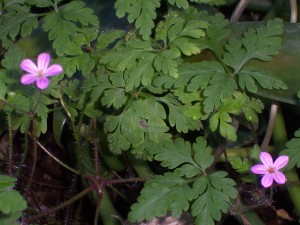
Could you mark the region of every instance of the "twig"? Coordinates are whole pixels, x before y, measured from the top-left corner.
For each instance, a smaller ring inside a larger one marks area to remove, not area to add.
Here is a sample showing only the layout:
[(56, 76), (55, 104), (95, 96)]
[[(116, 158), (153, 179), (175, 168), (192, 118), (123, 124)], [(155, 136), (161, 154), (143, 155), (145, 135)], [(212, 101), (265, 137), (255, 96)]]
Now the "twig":
[(296, 23), (297, 21), (297, 1), (295, 0), (290, 0), (290, 5), (291, 9), (290, 20), (291, 23)]
[(234, 10), (233, 14), (231, 16), (230, 20), (231, 22), (235, 22), (239, 21), (240, 17), (244, 10), (247, 6), (250, 1), (251, 0), (240, 0), (235, 9)]
[(278, 103), (273, 103), (271, 106), (269, 120), (265, 136), (264, 137), (263, 141), (260, 147), (261, 150), (266, 150), (269, 144), (273, 131), (275, 120), (277, 114), (278, 108)]

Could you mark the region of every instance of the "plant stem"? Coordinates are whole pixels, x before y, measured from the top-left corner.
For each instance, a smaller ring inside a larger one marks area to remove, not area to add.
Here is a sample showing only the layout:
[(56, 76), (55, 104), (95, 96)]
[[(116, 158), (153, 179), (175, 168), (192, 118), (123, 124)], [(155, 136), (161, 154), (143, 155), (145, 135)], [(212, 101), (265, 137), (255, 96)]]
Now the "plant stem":
[(11, 120), (11, 116), (9, 113), (8, 117), (8, 121), (9, 135), (9, 153), (8, 172), (11, 177), (13, 174), (13, 169), (12, 171), (13, 165), (13, 134)]
[(233, 22), (237, 22), (239, 20), (242, 13), (247, 6), (250, 1), (251, 0), (240, 0), (231, 16), (230, 21)]
[(278, 109), (278, 103), (273, 103), (271, 106), (269, 120), (266, 132), (262, 143), (260, 147), (261, 150), (265, 151), (269, 145), (271, 137), (272, 137), (273, 130), (276, 117)]
[(36, 141), (37, 145), (47, 154), (55, 161), (60, 165), (66, 169), (70, 171), (75, 174), (80, 175), (81, 175), (80, 172), (79, 172), (76, 170), (70, 167), (61, 161), (57, 158), (50, 152), (38, 141)]
[(37, 162), (37, 145), (36, 128), (36, 123), (35, 119), (32, 119), (33, 130), (32, 134), (33, 140), (33, 160), (32, 167), (30, 175), (30, 177), (27, 190), (29, 190), (32, 184), (33, 179), (36, 166)]
[[(24, 142), (25, 147), (24, 152), (22, 156), (21, 161), (20, 161), (18, 169), (15, 176), (18, 177), (22, 168), (23, 164), (24, 166), (25, 159), (27, 155), (28, 151), (28, 134), (26, 131), (25, 136), (25, 144)], [(30, 129), (29, 128), (29, 124), (28, 127), (26, 130)]]
[(34, 221), (47, 215), (55, 212), (71, 204), (84, 196), (94, 189), (95, 189), (96, 186), (94, 185), (95, 184), (91, 185), (85, 189), (84, 190), (73, 197), (57, 206), (47, 211), (45, 211), (41, 213), (26, 220), (27, 223), (30, 223)]
[(291, 9), (290, 20), (291, 23), (296, 23), (297, 21), (297, 0), (290, 0), (290, 5)]
[(79, 159), (82, 154), (82, 150), (81, 148), (79, 135), (76, 129), (76, 127), (74, 121), (74, 120), (71, 114), (67, 108), (67, 106), (64, 101), (63, 98), (63, 93), (61, 88), (59, 85), (58, 89), (60, 94), (59, 95), (60, 102), (67, 115), (69, 118), (73, 132), (76, 142), (77, 150), (79, 155)]

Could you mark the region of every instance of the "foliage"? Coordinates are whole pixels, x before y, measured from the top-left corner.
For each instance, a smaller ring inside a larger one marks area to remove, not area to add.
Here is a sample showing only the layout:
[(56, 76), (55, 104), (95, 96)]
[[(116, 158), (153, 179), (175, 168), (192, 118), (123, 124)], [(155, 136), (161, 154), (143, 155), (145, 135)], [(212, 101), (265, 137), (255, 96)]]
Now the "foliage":
[(192, 214), (196, 219), (196, 224), (205, 224), (213, 225), (215, 221), (220, 221), (222, 213), (227, 212), (230, 204), (230, 199), (236, 198), (237, 192), (234, 187), (235, 183), (232, 179), (228, 178), (226, 171), (211, 172), (207, 173), (208, 168), (212, 165), (214, 158), (211, 154), (212, 150), (203, 138), (197, 138), (196, 142), (192, 145), (182, 139), (177, 139), (173, 142), (167, 143), (164, 146), (152, 148), (150, 152), (155, 155), (156, 160), (161, 161), (161, 165), (170, 169), (177, 168), (172, 172), (168, 172), (163, 175), (159, 175), (147, 182), (138, 199), (138, 202), (132, 205), (131, 211), (128, 216), (131, 221), (150, 220), (157, 216), (157, 217), (165, 215), (168, 211), (171, 212), (173, 217), (179, 217), (182, 212), (191, 208)]
[(11, 224), (15, 224), (15, 222), (22, 214), (22, 210), (26, 209), (27, 205), (25, 200), (18, 191), (12, 190), (12, 189), (15, 185), (15, 178), (3, 175), (0, 175), (0, 220), (2, 224), (10, 225)]
[(300, 147), (300, 130), (296, 130), (294, 134), (295, 137), (291, 139), (291, 140), (286, 143), (286, 149), (284, 149), (281, 153), (281, 154), (289, 156), (290, 158), (289, 165), (288, 163), (287, 169), (292, 169), (290, 168), (297, 167), (297, 169), (300, 165), (299, 161), (300, 153), (299, 149)]
[[(1, 2), (0, 33), (0, 116), (7, 122), (1, 123), (0, 134), (7, 132), (12, 142), (14, 134), (24, 135), (24, 150), (36, 151), (39, 137), (52, 133), (57, 144), (62, 147), (67, 146), (73, 167), (82, 177), (82, 184), (98, 190), (98, 199), (106, 195), (105, 186), (111, 184), (106, 180), (118, 175), (114, 168), (134, 168), (138, 174), (154, 175), (148, 171), (139, 173), (140, 163), (137, 159), (159, 161), (164, 173), (155, 175), (146, 182), (136, 203), (132, 205), (128, 217), (132, 221), (150, 220), (170, 213), (177, 218), (182, 212), (189, 211), (198, 224), (212, 225), (222, 220), (222, 214), (227, 213), (238, 194), (235, 181), (231, 178), (232, 174), (219, 169), (220, 155), (230, 146), (237, 146), (244, 141), (243, 136), (260, 132), (260, 115), (264, 108), (263, 100), (256, 95), (259, 91), (286, 90), (287, 85), (261, 64), (272, 61), (281, 50), (281, 40), (284, 24), (280, 18), (253, 25), (240, 35), (232, 31), (228, 20), (220, 13), (214, 14), (199, 10), (206, 3), (209, 10), (225, 2), (222, 0), (115, 0), (116, 17), (126, 17), (130, 25), (126, 28), (102, 30), (97, 13), (82, 0), (65, 1), (61, 0), (6, 0)], [(19, 65), (23, 59), (36, 57), (28, 48), (28, 43), (51, 54), (54, 62), (62, 65), (64, 71), (61, 75), (51, 78), (51, 83), (47, 89), (40, 91), (33, 85), (24, 86), (19, 82), (22, 75)], [(27, 204), (18, 192), (12, 189), (16, 180), (1, 175), (0, 180), (0, 223), (11, 223), (21, 216)], [(290, 156), (289, 169), (298, 165), (298, 140), (300, 136), (299, 130), (282, 153)], [(243, 176), (249, 172), (251, 161), (238, 155), (225, 162)], [(29, 139), (33, 140), (34, 149), (30, 148)], [(70, 167), (56, 159), (62, 165), (70, 171)], [(101, 167), (95, 161), (101, 156)], [(254, 182), (243, 177), (243, 181)], [(242, 144), (252, 144), (252, 140)]]

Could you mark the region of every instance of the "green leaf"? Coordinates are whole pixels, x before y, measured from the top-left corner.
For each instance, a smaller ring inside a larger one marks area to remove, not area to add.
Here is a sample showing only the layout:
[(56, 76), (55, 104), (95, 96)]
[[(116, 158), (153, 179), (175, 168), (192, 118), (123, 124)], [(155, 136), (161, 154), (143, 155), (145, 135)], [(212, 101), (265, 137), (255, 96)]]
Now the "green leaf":
[(228, 28), (229, 21), (226, 19), (224, 19), (224, 15), (222, 14), (218, 14), (210, 16), (208, 18), (210, 25), (206, 32), (207, 37), (202, 46), (208, 48), (214, 51), (220, 58), (222, 50), (220, 44), (221, 46), (221, 41), (228, 37), (231, 31)]
[(17, 224), (17, 220), (21, 217), (23, 213), (20, 211), (16, 211), (18, 212), (13, 212), (7, 215), (8, 214), (4, 214), (0, 213), (0, 220), (2, 224), (9, 225), (15, 225)]
[(186, 133), (190, 130), (200, 130), (200, 122), (198, 121), (193, 120), (190, 118), (186, 117), (184, 113), (186, 108), (186, 107), (179, 102), (178, 101), (175, 96), (169, 93), (165, 96), (158, 99), (168, 105), (169, 111), (169, 117), (168, 117), (170, 125), (173, 127), (176, 126), (177, 131), (180, 132)]
[(120, 88), (116, 89), (109, 89), (104, 91), (104, 94), (101, 100), (102, 105), (106, 106), (108, 108), (112, 106), (116, 109), (120, 108), (125, 102), (126, 98), (125, 94), (124, 89)]
[(152, 28), (154, 27), (154, 23), (153, 21), (156, 17), (157, 16), (155, 11), (160, 5), (160, 0), (153, 0), (149, 1), (139, 0), (117, 0), (115, 4), (116, 11), (116, 15), (120, 18), (125, 16), (125, 14), (128, 14), (128, 19), (129, 23), (135, 23), (135, 27), (140, 30), (139, 31), (142, 36), (145, 40), (149, 39), (149, 37), (151, 33)]
[(116, 52), (112, 51), (108, 52), (103, 56), (101, 57), (100, 62), (100, 63), (108, 65), (110, 69), (121, 72), (127, 70), (125, 69), (130, 69), (136, 66), (137, 61), (143, 53), (144, 52), (138, 49), (129, 49), (127, 48), (122, 51)]
[(187, 9), (189, 6), (189, 2), (186, 0), (168, 0), (168, 1), (171, 5), (175, 5), (179, 8)]
[(11, 191), (0, 192), (0, 211), (5, 214), (9, 214), (11, 213), (23, 211), (27, 206), (26, 202), (19, 192), (13, 190)]
[(202, 171), (204, 171), (211, 166), (214, 160), (214, 156), (212, 154), (212, 150), (207, 144), (206, 140), (200, 137), (199, 137), (196, 139), (196, 143), (193, 144), (193, 148), (195, 152), (194, 158), (196, 163), (201, 167)]
[(243, 106), (242, 110), (247, 120), (256, 124), (258, 124), (259, 121), (257, 113), (262, 113), (263, 108), (264, 110), (264, 105), (259, 99), (251, 98), (252, 99), (248, 98), (247, 99), (244, 106)]
[(156, 146), (152, 148), (149, 150), (151, 154), (155, 154), (154, 160), (161, 161), (161, 165), (170, 169), (173, 169), (180, 166), (180, 165), (188, 163), (189, 164), (195, 164), (191, 154), (192, 151), (190, 142), (186, 142), (182, 139), (180, 138), (178, 139), (177, 139), (173, 142), (166, 143), (162, 146)]
[(131, 91), (135, 88), (139, 87), (141, 85), (146, 86), (150, 84), (155, 74), (155, 71), (153, 67), (153, 62), (155, 55), (151, 53), (145, 53), (141, 55), (142, 59), (139, 61), (135, 67), (125, 72), (124, 77), (126, 84), (125, 89), (127, 92)]
[(76, 31), (77, 27), (74, 23), (63, 19), (59, 14), (55, 13), (52, 13), (47, 15), (44, 19), (43, 29), (47, 32), (49, 32), (48, 36), (50, 41), (54, 40), (53, 43), (53, 48), (56, 49), (58, 55), (62, 55), (63, 53), (67, 53), (70, 46), (72, 36), (76, 35), (77, 33)]
[(178, 79), (175, 83), (174, 86), (175, 88), (180, 87), (187, 85), (187, 90), (191, 92), (194, 91), (201, 89), (205, 89), (209, 84), (210, 79), (216, 74), (220, 74), (220, 76), (225, 74), (225, 72), (221, 64), (215, 61), (210, 61), (212, 62), (203, 61), (205, 62), (193, 63), (184, 63), (179, 67), (179, 71), (180, 75)]
[(286, 84), (280, 79), (276, 78), (273, 74), (267, 71), (254, 67), (245, 67), (239, 72), (238, 77), (239, 86), (243, 89), (247, 89), (248, 91), (253, 93), (257, 93), (257, 88), (256, 81), (262, 88), (267, 89), (280, 89), (285, 90), (288, 88)]
[(183, 139), (179, 138), (172, 142), (168, 142), (161, 146), (153, 146), (148, 148), (150, 154), (154, 154), (154, 160), (161, 161), (161, 165), (170, 169), (174, 169), (176, 168), (175, 172), (181, 176), (192, 177), (202, 173), (213, 163), (214, 158), (212, 154), (212, 149), (207, 146), (207, 142), (202, 138), (197, 138), (196, 143), (194, 143), (192, 147), (189, 142), (185, 142)]
[(237, 138), (235, 128), (230, 124), (232, 120), (229, 114), (233, 114), (236, 115), (240, 114), (241, 111), (246, 101), (246, 96), (238, 92), (236, 93), (235, 93), (234, 97), (225, 98), (219, 109), (210, 119), (209, 121), (210, 125), (210, 129), (214, 132), (216, 131), (219, 126), (220, 132), (220, 133), (223, 137), (227, 138), (232, 141), (236, 141)]
[(79, 27), (78, 23), (84, 26), (89, 26), (99, 27), (98, 17), (94, 15), (92, 10), (86, 7), (82, 1), (73, 1), (69, 3), (64, 5), (60, 8), (58, 12), (53, 12), (44, 17), (44, 22), (43, 26), (44, 31), (49, 32), (48, 36), (49, 40), (53, 40), (53, 47), (58, 55), (62, 55), (65, 53), (69, 55), (79, 55), (82, 51), (80, 46), (84, 44), (88, 44), (86, 38), (86, 30)]
[(149, 135), (149, 138), (155, 143), (162, 143), (169, 140), (171, 138), (171, 134), (167, 133), (169, 131), (169, 127), (166, 124), (164, 120), (166, 119), (166, 113), (164, 108), (162, 105), (155, 101), (150, 99), (145, 100), (145, 102), (148, 107), (147, 106), (147, 111), (151, 113), (148, 120), (147, 127), (147, 131)]
[(196, 224), (215, 225), (214, 221), (220, 221), (222, 213), (226, 213), (229, 209), (230, 203), (230, 199), (234, 199), (237, 195), (237, 191), (234, 187), (235, 183), (232, 179), (226, 177), (227, 173), (222, 171), (218, 171), (208, 176), (199, 178), (194, 182), (192, 190), (194, 194), (196, 199), (191, 207), (193, 216), (196, 217)]
[(112, 106), (116, 109), (120, 108), (121, 107), (125, 104), (127, 97), (124, 88), (125, 84), (122, 73), (116, 73), (112, 72), (108, 74), (108, 71), (107, 71), (100, 69), (96, 77), (92, 76), (88, 78), (84, 87), (85, 92), (90, 91), (91, 91), (91, 99), (94, 101), (98, 100), (101, 95), (101, 101), (102, 105), (107, 107), (108, 108)]
[(177, 12), (171, 12), (166, 16), (166, 21), (161, 21), (157, 26), (155, 39), (159, 42), (163, 41), (164, 49), (166, 49), (168, 45), (173, 53), (174, 52), (175, 57), (179, 57), (182, 53), (189, 56), (193, 54), (197, 54), (200, 53), (201, 49), (199, 45), (199, 39), (205, 36), (204, 28), (207, 28), (207, 23), (203, 21), (199, 20), (193, 20), (186, 22), (183, 18), (179, 16)]
[(290, 169), (296, 166), (298, 169), (300, 166), (300, 129), (296, 131), (295, 130), (294, 136), (296, 136), (286, 143), (286, 148), (279, 154), (289, 156), (289, 162), (287, 166), (287, 169)]
[(1, 65), (7, 69), (19, 69), (19, 66), (22, 60), (25, 56), (25, 53), (22, 51), (15, 45), (11, 46), (13, 47), (8, 48), (7, 52), (5, 53), (4, 58), (1, 62)]
[(22, 37), (29, 35), (32, 31), (32, 29), (36, 29), (38, 25), (37, 15), (30, 13), (30, 9), (26, 6), (20, 2), (15, 1), (5, 5), (3, 9), (0, 9), (3, 13), (0, 18), (0, 39), (2, 40), (6, 39), (15, 40), (16, 36), (20, 33)]
[(162, 74), (167, 75), (171, 77), (178, 78), (178, 71), (177, 66), (178, 68), (178, 62), (175, 60), (177, 57), (175, 53), (169, 50), (166, 50), (157, 55), (157, 56), (154, 61), (154, 66), (158, 72), (162, 72)]
[(192, 105), (187, 107), (186, 111), (184, 113), (185, 116), (188, 117), (192, 118), (194, 120), (201, 120), (199, 119), (203, 120), (207, 119), (209, 115), (209, 113), (204, 113), (203, 108), (203, 104), (199, 102), (197, 103), (196, 103)]
[(231, 77), (227, 76), (222, 73), (215, 73), (212, 77), (209, 83), (209, 86), (204, 90), (203, 94), (205, 97), (203, 104), (204, 102), (204, 109), (203, 107), (205, 113), (211, 112), (216, 108), (220, 106), (222, 100), (233, 95), (233, 94), (237, 88), (237, 84), (235, 82)]
[(177, 175), (173, 173), (167, 173), (162, 176), (157, 176), (153, 179), (147, 182), (146, 183), (137, 202), (131, 206), (131, 211), (128, 215), (128, 219), (133, 222), (136, 221), (141, 221), (145, 219), (149, 221), (155, 217), (158, 217), (166, 215), (168, 211), (171, 212), (173, 217), (179, 217), (182, 212), (188, 210), (189, 206), (189, 201), (192, 200), (191, 195), (191, 189), (186, 181)]
[(60, 11), (65, 19), (69, 21), (78, 22), (83, 25), (86, 26), (90, 24), (95, 26), (99, 26), (98, 16), (97, 18), (96, 14), (95, 16), (93, 10), (87, 7), (85, 7), (85, 3), (82, 1), (73, 1), (69, 3), (64, 5), (60, 8)]
[(107, 137), (107, 139), (109, 143), (109, 150), (116, 154), (120, 154), (122, 150), (127, 150), (130, 146), (130, 144), (121, 133), (120, 125), (122, 121), (122, 115), (118, 116), (111, 116), (111, 115), (107, 117), (105, 122), (104, 125), (105, 129), (110, 132)]
[(248, 61), (253, 58), (265, 61), (270, 61), (274, 56), (278, 54), (281, 47), (281, 38), (279, 37), (283, 32), (283, 21), (280, 19), (269, 20), (265, 25), (262, 25), (255, 29), (251, 27), (246, 33), (245, 31), (244, 36), (241, 41), (233, 38), (229, 40), (225, 47), (228, 52), (225, 52), (223, 56), (223, 60), (226, 64), (234, 69), (234, 73), (237, 73), (244, 65)]
[(126, 32), (123, 30), (115, 30), (111, 31), (108, 31), (103, 33), (99, 35), (97, 41), (96, 46), (98, 50), (105, 49), (111, 44), (117, 40), (122, 38), (125, 36)]
[(123, 113), (118, 116), (108, 116), (106, 121), (104, 125), (106, 129), (110, 132), (108, 138), (110, 149), (115, 152), (119, 153), (123, 150), (127, 150), (131, 145), (135, 148), (143, 144), (143, 143), (147, 136), (152, 142), (157, 143), (162, 143), (169, 140), (171, 136), (170, 134), (166, 133), (169, 129), (164, 120), (166, 116), (164, 108), (157, 102), (153, 100), (149, 99), (143, 100), (138, 100), (131, 103), (126, 109)]
[(15, 185), (16, 179), (16, 178), (4, 175), (0, 175), (0, 192), (10, 189)]
[(229, 158), (229, 161), (233, 169), (234, 169), (239, 173), (246, 174), (244, 173), (249, 173), (251, 165), (249, 161), (245, 158), (243, 159), (237, 156), (231, 158)]

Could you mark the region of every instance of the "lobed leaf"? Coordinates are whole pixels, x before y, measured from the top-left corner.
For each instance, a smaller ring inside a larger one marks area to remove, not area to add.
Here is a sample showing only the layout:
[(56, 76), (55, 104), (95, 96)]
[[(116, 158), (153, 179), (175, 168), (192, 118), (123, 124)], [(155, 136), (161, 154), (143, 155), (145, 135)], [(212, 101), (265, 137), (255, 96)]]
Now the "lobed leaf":
[(249, 173), (251, 165), (247, 158), (245, 158), (243, 159), (237, 156), (234, 157), (230, 158), (229, 159), (229, 163), (231, 164), (232, 168), (236, 170), (239, 173), (246, 174), (244, 173)]
[(280, 19), (269, 20), (265, 25), (259, 26), (257, 29), (251, 28), (246, 32), (245, 32), (243, 37), (240, 41), (234, 38), (229, 39), (228, 43), (224, 47), (228, 51), (224, 53), (223, 58), (224, 63), (234, 69), (234, 74), (238, 73), (247, 62), (251, 59), (257, 59), (265, 61), (270, 61), (273, 57), (273, 56), (278, 54), (281, 47), (281, 38), (279, 37), (283, 32), (283, 21)]
[(137, 202), (131, 206), (131, 210), (128, 215), (128, 219), (133, 222), (135, 221), (150, 220), (156, 217), (162, 216), (166, 215), (168, 211), (172, 212), (172, 217), (179, 217), (182, 212), (188, 210), (189, 206), (189, 201), (192, 201), (191, 189), (186, 181), (179, 176), (173, 173), (167, 173), (162, 176), (157, 176), (153, 179), (147, 182), (146, 183)]
[(237, 137), (235, 128), (230, 124), (232, 120), (229, 114), (232, 114), (237, 115), (241, 113), (242, 109), (246, 102), (246, 96), (238, 92), (236, 93), (235, 93), (233, 97), (230, 97), (226, 98), (220, 106), (219, 110), (211, 117), (209, 121), (210, 125), (210, 129), (214, 132), (216, 131), (219, 126), (220, 133), (223, 137), (227, 138), (232, 141), (236, 141)]
[(196, 224), (215, 225), (214, 221), (220, 221), (222, 213), (226, 213), (228, 211), (230, 204), (230, 199), (234, 199), (237, 195), (237, 191), (234, 187), (235, 183), (232, 179), (226, 177), (227, 173), (222, 171), (219, 171), (205, 177), (200, 177), (194, 182), (192, 190), (194, 195), (196, 199), (191, 207), (193, 216), (196, 217)]
[(53, 47), (58, 55), (68, 54), (69, 55), (77, 55), (82, 52), (81, 47), (84, 44), (89, 44), (90, 40), (88, 39), (95, 39), (87, 37), (93, 35), (91, 36), (95, 37), (88, 28), (84, 29), (81, 27), (83, 26), (87, 27), (88, 26), (96, 27), (96, 31), (94, 28), (94, 34), (97, 30), (99, 25), (98, 17), (94, 15), (92, 10), (86, 7), (84, 2), (80, 1), (73, 1), (66, 4), (61, 7), (58, 12), (53, 12), (44, 17), (44, 22), (42, 27), (44, 31), (49, 32), (48, 36), (51, 41), (53, 40)]
[(295, 137), (290, 140), (286, 143), (286, 148), (279, 154), (289, 156), (289, 162), (287, 166), (287, 169), (291, 169), (294, 167), (300, 168), (300, 129), (296, 131), (295, 131), (294, 135)]
[(171, 5), (175, 5), (179, 8), (187, 9), (189, 6), (189, 2), (186, 0), (168, 0), (168, 1)]
[(176, 100), (175, 96), (170, 93), (163, 97), (160, 97), (159, 100), (163, 102), (168, 106), (169, 110), (169, 117), (168, 115), (169, 122), (172, 127), (176, 126), (177, 131), (180, 132), (186, 133), (190, 130), (200, 130), (200, 122), (187, 117), (184, 114), (186, 107)]
[(257, 87), (256, 83), (258, 83), (262, 88), (267, 89), (280, 89), (285, 90), (287, 89), (287, 85), (280, 79), (273, 76), (273, 74), (255, 67), (245, 67), (239, 72), (238, 77), (238, 81), (239, 85), (242, 89), (246, 89), (250, 92), (255, 93), (257, 92)]
[(153, 21), (156, 17), (156, 10), (160, 5), (160, 0), (153, 0), (149, 1), (139, 0), (117, 0), (115, 4), (116, 11), (116, 15), (120, 18), (125, 16), (125, 14), (128, 14), (128, 19), (129, 23), (134, 23), (136, 28), (140, 30), (139, 31), (142, 36), (145, 40), (149, 39), (149, 37), (151, 33), (152, 28), (154, 27), (154, 23)]

